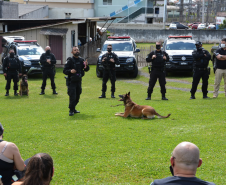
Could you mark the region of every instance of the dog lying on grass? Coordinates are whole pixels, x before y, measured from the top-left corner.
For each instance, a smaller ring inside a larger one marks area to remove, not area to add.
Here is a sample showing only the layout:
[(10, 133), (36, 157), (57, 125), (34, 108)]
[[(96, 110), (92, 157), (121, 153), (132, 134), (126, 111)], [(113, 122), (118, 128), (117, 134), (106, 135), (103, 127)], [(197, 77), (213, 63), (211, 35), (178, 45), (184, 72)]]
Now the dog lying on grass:
[(157, 113), (153, 107), (149, 106), (145, 106), (139, 105), (133, 102), (130, 97), (130, 91), (128, 94), (120, 95), (119, 96), (121, 99), (118, 101), (123, 101), (124, 103), (125, 108), (125, 112), (123, 113), (117, 113), (114, 115), (119, 116), (126, 118), (130, 116), (131, 117), (147, 119), (151, 119), (155, 117), (156, 116), (158, 116), (158, 118), (168, 118), (171, 114), (166, 115), (168, 116), (162, 116)]
[(25, 95), (29, 96), (27, 95), (29, 95), (28, 82), (27, 81), (28, 77), (25, 73), (22, 77), (21, 81), (20, 82), (20, 87), (19, 94), (20, 96)]

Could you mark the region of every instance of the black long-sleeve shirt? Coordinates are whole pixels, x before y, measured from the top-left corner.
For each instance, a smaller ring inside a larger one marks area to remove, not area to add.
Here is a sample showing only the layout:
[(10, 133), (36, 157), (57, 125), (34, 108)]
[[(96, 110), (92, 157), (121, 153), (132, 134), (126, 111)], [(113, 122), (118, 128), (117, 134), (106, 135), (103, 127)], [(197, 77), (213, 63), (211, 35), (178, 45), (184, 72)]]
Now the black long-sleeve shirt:
[(18, 58), (14, 57), (13, 58), (9, 57), (6, 57), (3, 62), (3, 72), (6, 73), (11, 71), (12, 72), (19, 71), (20, 74), (22, 70), (21, 69), (21, 63)]
[[(90, 69), (88, 65), (87, 64), (86, 69), (84, 63), (83, 64), (84, 60), (84, 59), (80, 57), (77, 58), (73, 57), (72, 59), (70, 56), (67, 60), (67, 61), (64, 67), (63, 72), (66, 76), (67, 74), (69, 78), (69, 80), (71, 76), (77, 73), (80, 73), (83, 77), (84, 75), (84, 71), (86, 71), (86, 72), (90, 70), (88, 69)], [(72, 74), (74, 73), (71, 73), (71, 70), (74, 69), (76, 70), (76, 73)]]
[[(56, 59), (54, 55), (55, 54), (50, 53), (50, 54), (43, 53), (40, 58), (40, 62), (43, 68), (44, 67), (49, 68), (53, 67), (56, 63)], [(50, 59), (51, 60), (51, 64), (50, 65), (47, 61), (47, 59)]]

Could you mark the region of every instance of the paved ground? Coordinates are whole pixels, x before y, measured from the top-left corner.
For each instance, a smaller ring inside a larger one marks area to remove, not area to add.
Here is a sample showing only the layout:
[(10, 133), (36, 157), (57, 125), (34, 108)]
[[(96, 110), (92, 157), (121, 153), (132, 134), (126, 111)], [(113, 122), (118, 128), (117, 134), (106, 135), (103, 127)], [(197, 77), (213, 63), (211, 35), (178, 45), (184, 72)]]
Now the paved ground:
[[(122, 80), (128, 83), (142, 84), (143, 85), (148, 87), (149, 84), (145, 82), (137, 80), (131, 80), (133, 79), (128, 80), (122, 79), (116, 79), (118, 80)], [(172, 79), (170, 79), (166, 78), (166, 81), (169, 82), (174, 82), (179, 83), (192, 85), (192, 83), (184, 80)], [(191, 92), (189, 91), (192, 89), (188, 88), (190, 89), (186, 88), (181, 88), (169, 86), (165, 87), (168, 89), (182, 90), (181, 91)], [(140, 69), (139, 71), (139, 75), (149, 78), (150, 77), (148, 73), (142, 72)], [(202, 91), (197, 89), (197, 92), (202, 92)], [(224, 91), (219, 91), (219, 93), (224, 93)], [(213, 91), (209, 91), (209, 93), (213, 93)], [(156, 85), (156, 87), (161, 87), (158, 85)], [(210, 85), (208, 86), (212, 86), (214, 85)]]

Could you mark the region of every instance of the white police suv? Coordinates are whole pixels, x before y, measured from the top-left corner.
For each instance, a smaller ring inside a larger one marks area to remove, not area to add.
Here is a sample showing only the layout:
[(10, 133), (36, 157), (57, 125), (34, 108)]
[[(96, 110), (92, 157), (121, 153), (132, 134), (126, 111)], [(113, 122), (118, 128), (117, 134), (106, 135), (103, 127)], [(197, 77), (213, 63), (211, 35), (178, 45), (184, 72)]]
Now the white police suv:
[(192, 39), (192, 36), (168, 36), (168, 38), (164, 41), (162, 50), (163, 50), (168, 53), (169, 57), (169, 61), (166, 64), (166, 72), (169, 72), (188, 71), (192, 72), (193, 68), (193, 62), (192, 51), (196, 49), (195, 42), (196, 44), (195, 40)]
[(102, 77), (103, 75), (103, 65), (101, 59), (102, 55), (106, 53), (107, 51), (107, 45), (110, 44), (112, 45), (112, 52), (114, 52), (119, 58), (120, 65), (115, 65), (115, 71), (117, 72), (128, 73), (132, 76), (130, 77), (136, 78), (138, 71), (136, 56), (137, 53), (140, 52), (140, 49), (136, 48), (136, 44), (134, 39), (133, 39), (129, 36), (109, 36), (107, 40), (105, 41), (103, 45), (102, 50), (99, 49), (101, 48), (97, 48), (97, 52), (100, 52), (100, 54), (97, 61), (96, 72), (97, 77)]
[(15, 55), (17, 56), (21, 63), (22, 69), (22, 73), (25, 73), (29, 75), (34, 74), (42, 74), (42, 72), (40, 62), (40, 56), (45, 52), (41, 46), (37, 43), (37, 40), (15, 40), (7, 46), (7, 49), (5, 53), (4, 52), (4, 57), (8, 56), (8, 53), (10, 49), (14, 49)]

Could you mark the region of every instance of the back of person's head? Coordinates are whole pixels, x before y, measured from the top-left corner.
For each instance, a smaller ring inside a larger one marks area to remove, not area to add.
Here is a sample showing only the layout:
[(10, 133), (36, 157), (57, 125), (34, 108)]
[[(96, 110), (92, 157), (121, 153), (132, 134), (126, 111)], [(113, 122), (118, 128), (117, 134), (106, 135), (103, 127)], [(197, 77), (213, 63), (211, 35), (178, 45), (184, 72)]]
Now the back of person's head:
[(191, 171), (196, 172), (197, 169), (201, 164), (199, 156), (199, 149), (195, 144), (188, 142), (183, 142), (179, 144), (175, 147), (175, 148), (172, 154), (172, 158), (174, 158), (175, 164), (176, 167), (177, 165), (177, 168), (182, 170), (185, 171)]
[(35, 155), (29, 160), (25, 174), (23, 185), (42, 185), (47, 183), (51, 181), (54, 172), (53, 165), (53, 161), (50, 155), (45, 153), (39, 153)]
[(0, 124), (0, 136), (2, 136), (4, 131), (4, 129), (1, 123)]

